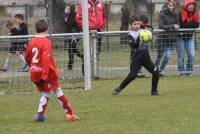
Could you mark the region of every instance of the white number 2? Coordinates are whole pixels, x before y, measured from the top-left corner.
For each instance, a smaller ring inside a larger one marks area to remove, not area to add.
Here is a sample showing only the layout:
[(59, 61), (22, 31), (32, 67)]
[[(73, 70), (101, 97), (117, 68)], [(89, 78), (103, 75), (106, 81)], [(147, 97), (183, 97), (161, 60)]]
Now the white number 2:
[(34, 47), (33, 49), (32, 47), (32, 53), (34, 53), (34, 55), (32, 59), (32, 63), (38, 63), (38, 53), (39, 53), (38, 49)]

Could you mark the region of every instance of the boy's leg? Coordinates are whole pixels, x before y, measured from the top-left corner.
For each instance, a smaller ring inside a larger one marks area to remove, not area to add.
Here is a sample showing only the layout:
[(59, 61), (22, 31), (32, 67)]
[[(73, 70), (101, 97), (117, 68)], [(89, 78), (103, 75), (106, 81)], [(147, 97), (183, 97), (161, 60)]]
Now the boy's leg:
[(49, 103), (50, 93), (48, 92), (44, 92), (43, 91), (42, 96), (40, 99), (38, 110), (37, 114), (35, 116), (35, 120), (41, 122), (43, 122), (46, 118), (44, 116), (45, 111), (47, 107), (48, 101)]
[(72, 114), (72, 110), (69, 103), (67, 98), (65, 96), (63, 92), (60, 87), (58, 88), (53, 92), (57, 95), (56, 96), (58, 101), (62, 107), (65, 113), (68, 114)]
[(157, 87), (159, 79), (159, 72), (156, 66), (155, 66), (150, 58), (149, 54), (148, 53), (147, 58), (143, 66), (151, 73), (152, 73), (152, 85), (151, 94), (154, 95), (158, 95)]
[(71, 107), (66, 96), (64, 94), (61, 88), (60, 87), (58, 88), (53, 92), (55, 93), (58, 100), (58, 101), (63, 109), (66, 115), (67, 120), (70, 121), (79, 120), (80, 118), (73, 114), (72, 108)]
[(18, 52), (19, 56), (20, 64), (21, 64), (23, 68), (22, 67), (22, 72), (28, 72), (29, 69), (27, 64), (26, 63), (23, 52)]
[(128, 75), (123, 81), (120, 85), (120, 86), (116, 88), (113, 92), (113, 95), (116, 95), (126, 87), (129, 83), (135, 79), (136, 79), (138, 71), (140, 71), (138, 70), (142, 68), (141, 67), (140, 63), (132, 61), (130, 67), (130, 73)]
[(2, 69), (1, 67), (0, 70), (1, 71), (5, 72), (8, 71), (10, 64), (10, 62), (12, 54), (10, 53), (8, 53), (8, 55), (5, 60), (5, 62)]

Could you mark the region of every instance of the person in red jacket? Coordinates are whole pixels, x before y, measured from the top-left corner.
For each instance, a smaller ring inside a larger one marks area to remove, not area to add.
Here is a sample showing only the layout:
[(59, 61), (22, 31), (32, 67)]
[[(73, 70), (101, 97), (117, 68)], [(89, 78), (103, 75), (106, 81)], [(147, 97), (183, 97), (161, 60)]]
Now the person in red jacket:
[(30, 76), (31, 80), (42, 94), (42, 96), (40, 100), (38, 111), (36, 115), (35, 116), (35, 121), (42, 122), (44, 122), (46, 118), (44, 116), (45, 110), (47, 106), (50, 96), (51, 90), (55, 93), (59, 103), (60, 103), (66, 115), (66, 119), (69, 121), (79, 120), (80, 118), (73, 114), (73, 112), (70, 105), (61, 88), (58, 82), (59, 76), (58, 72), (56, 68), (52, 52), (52, 43), (45, 35), (47, 34), (48, 26), (47, 22), (44, 20), (39, 20), (35, 25), (38, 35), (30, 41), (25, 53), (25, 59), (27, 63), (30, 68)]
[[(178, 63), (179, 76), (184, 76), (184, 75), (188, 76), (192, 76), (193, 72), (193, 67), (195, 55), (195, 45), (194, 36), (194, 32), (184, 32), (186, 33), (182, 33), (178, 39), (177, 47)], [(196, 9), (197, 3), (195, 0), (185, 0), (185, 2), (184, 6), (181, 11), (179, 15), (180, 24), (180, 28), (198, 28), (199, 26), (199, 14)], [(187, 54), (187, 59), (186, 68), (184, 62), (185, 60), (185, 51)]]
[[(106, 25), (106, 18), (104, 6), (99, 0), (88, 0), (88, 12), (89, 26), (89, 30), (98, 30), (96, 31), (101, 32), (105, 29)], [(82, 14), (82, 5), (80, 5), (78, 9), (78, 10), (77, 14), (76, 19), (77, 24), (81, 29), (83, 25), (82, 20), (83, 19)], [(99, 37), (98, 39), (97, 50), (99, 54), (101, 50), (101, 37)]]

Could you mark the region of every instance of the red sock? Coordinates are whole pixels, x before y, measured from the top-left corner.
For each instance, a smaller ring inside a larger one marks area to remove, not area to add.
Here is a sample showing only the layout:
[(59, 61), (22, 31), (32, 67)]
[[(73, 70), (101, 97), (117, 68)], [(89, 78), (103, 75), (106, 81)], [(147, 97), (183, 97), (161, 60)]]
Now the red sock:
[(72, 114), (72, 110), (70, 105), (67, 99), (63, 94), (62, 96), (61, 96), (57, 98), (63, 109), (66, 114)]

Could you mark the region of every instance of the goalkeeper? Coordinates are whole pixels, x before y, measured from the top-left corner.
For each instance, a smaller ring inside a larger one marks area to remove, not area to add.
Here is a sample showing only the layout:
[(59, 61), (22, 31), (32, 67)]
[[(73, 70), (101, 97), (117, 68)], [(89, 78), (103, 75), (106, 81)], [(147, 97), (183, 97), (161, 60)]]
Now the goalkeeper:
[(131, 30), (133, 30), (129, 33), (128, 40), (129, 44), (131, 48), (131, 56), (130, 71), (128, 75), (120, 85), (113, 91), (113, 95), (116, 95), (126, 87), (129, 83), (135, 79), (136, 79), (138, 71), (140, 70), (143, 65), (151, 74), (152, 72), (152, 84), (151, 95), (156, 96), (158, 95), (157, 84), (158, 86), (159, 76), (159, 72), (158, 70), (153, 63), (150, 57), (148, 49), (148, 46), (140, 40), (139, 35), (139, 34), (142, 30), (140, 28), (140, 20), (138, 16), (133, 16), (130, 20)]

